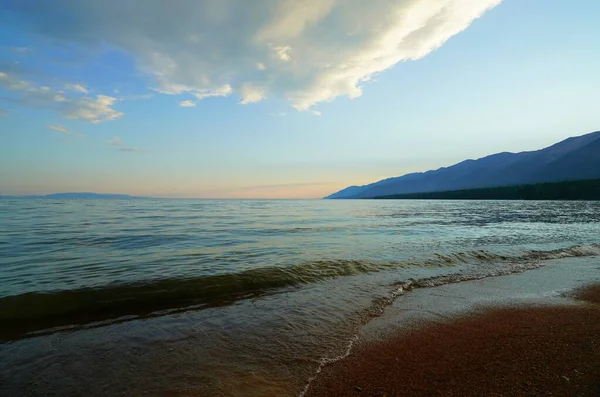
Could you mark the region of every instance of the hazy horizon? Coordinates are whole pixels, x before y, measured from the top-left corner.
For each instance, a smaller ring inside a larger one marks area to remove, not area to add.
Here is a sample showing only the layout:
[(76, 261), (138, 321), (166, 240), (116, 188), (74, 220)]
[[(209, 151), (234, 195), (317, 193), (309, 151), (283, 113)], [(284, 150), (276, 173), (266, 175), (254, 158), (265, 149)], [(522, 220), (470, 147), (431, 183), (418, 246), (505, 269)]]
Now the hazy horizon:
[[(218, 200), (225, 200), (229, 199), (236, 200), (258, 200), (262, 199), (269, 200), (301, 200), (322, 199), (334, 191), (330, 192), (326, 195), (317, 197), (292, 197), (244, 196), (235, 197), (219, 196), (204, 197), (198, 196), (157, 195), (137, 195), (120, 192), (77, 191), (58, 191), (24, 194), (6, 194), (0, 191), (0, 196), (19, 197), (30, 197), (59, 195), (63, 194), (120, 196), (120, 195), (131, 196), (135, 198), (154, 198), (158, 199), (162, 198), (169, 199), (195, 199)], [(275, 185), (273, 186), (261, 186), (242, 188), (241, 191), (263, 190), (290, 187), (289, 185)], [(428, 171), (434, 171), (457, 164), (448, 164), (433, 170), (413, 171), (416, 173), (422, 173)], [(364, 184), (383, 181), (388, 178), (401, 176), (403, 175), (395, 175), (382, 178), (376, 181), (371, 181)], [(342, 186), (338, 191), (350, 186), (357, 186), (355, 185)], [(479, 159), (467, 158), (462, 161), (477, 160)], [(305, 184), (308, 186), (313, 186), (316, 184)], [(492, 153), (488, 155), (499, 154), (497, 153)], [(598, 133), (600, 131), (596, 131), (592, 133)], [(538, 150), (544, 148), (538, 148)], [(523, 152), (529, 152), (527, 150)], [(536, 151), (536, 149), (531, 150)]]
[(593, 17), (600, 12), (599, 3), (587, 0), (572, 4), (554, 0), (540, 4), (502, 0), (448, 0), (436, 3), (425, 0), (372, 1), (365, 3), (329, 0), (316, 2), (258, 1), (250, 5), (228, 1), (195, 1), (166, 6), (153, 2), (121, 3), (108, 7), (91, 0), (77, 2), (32, 0), (25, 2), (7, 1), (0, 6), (0, 195), (38, 195), (65, 192), (89, 192), (172, 198), (320, 198), (351, 185), (361, 185), (408, 173), (425, 171), (504, 151), (517, 152), (541, 149), (564, 139), (599, 130), (595, 96), (600, 89), (600, 53), (592, 51), (600, 32)]

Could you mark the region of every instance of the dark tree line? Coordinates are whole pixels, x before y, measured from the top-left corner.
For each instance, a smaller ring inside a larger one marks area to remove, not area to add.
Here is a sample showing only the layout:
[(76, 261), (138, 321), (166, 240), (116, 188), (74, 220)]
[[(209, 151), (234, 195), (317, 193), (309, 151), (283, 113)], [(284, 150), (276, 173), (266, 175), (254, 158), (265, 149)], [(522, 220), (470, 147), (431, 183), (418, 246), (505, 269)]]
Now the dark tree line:
[(434, 192), (403, 194), (375, 197), (377, 199), (445, 199), (450, 200), (454, 199), (467, 200), (600, 200), (600, 179), (572, 181), (550, 183), (543, 183), (500, 187)]

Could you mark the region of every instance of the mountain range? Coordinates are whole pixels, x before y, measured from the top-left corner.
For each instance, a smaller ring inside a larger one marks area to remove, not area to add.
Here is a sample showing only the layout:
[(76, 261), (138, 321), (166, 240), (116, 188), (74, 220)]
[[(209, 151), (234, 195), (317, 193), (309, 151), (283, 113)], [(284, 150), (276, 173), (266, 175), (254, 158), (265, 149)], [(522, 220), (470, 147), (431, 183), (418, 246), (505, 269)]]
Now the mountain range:
[(347, 199), (370, 198), (389, 195), (457, 190), (564, 181), (600, 178), (600, 130), (583, 136), (572, 137), (541, 150), (516, 153), (504, 152), (491, 155), (475, 160), (466, 160), (454, 165), (420, 173), (412, 173), (383, 180), (363, 186), (351, 186), (326, 197), (328, 199)]

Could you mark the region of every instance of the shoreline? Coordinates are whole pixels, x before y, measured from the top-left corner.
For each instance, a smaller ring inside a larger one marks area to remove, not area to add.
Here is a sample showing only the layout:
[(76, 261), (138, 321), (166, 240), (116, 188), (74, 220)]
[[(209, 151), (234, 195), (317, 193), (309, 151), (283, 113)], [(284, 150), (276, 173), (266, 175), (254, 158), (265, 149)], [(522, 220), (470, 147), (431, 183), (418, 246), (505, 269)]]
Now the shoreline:
[(310, 385), (305, 396), (374, 396), (383, 397), (419, 395), (462, 396), (501, 395), (533, 395), (600, 396), (600, 299), (600, 283), (595, 283), (563, 295), (572, 298), (562, 303), (537, 304), (513, 302), (505, 305), (487, 306), (453, 315), (441, 321), (429, 318), (405, 327), (396, 327), (382, 338), (363, 341), (344, 359), (326, 366)]
[[(369, 342), (394, 341), (399, 335), (427, 324), (456, 320), (483, 307), (521, 305), (555, 305), (582, 306), (581, 302), (566, 298), (565, 294), (587, 283), (600, 283), (600, 261), (598, 256), (569, 257), (544, 261), (544, 266), (523, 272), (417, 288), (384, 303), (382, 310), (354, 313), (340, 312), (347, 300), (361, 308), (373, 306), (373, 296), (377, 297), (376, 306), (390, 293), (390, 277), (378, 275), (364, 290), (366, 277), (355, 278), (354, 283), (342, 278), (284, 294), (265, 296), (257, 301), (243, 300), (238, 304), (216, 309), (184, 312), (109, 324), (105, 326), (44, 335), (12, 341), (0, 346), (0, 389), (1, 395), (75, 395), (102, 396), (106, 395), (275, 396), (298, 397), (305, 390), (316, 395), (384, 396), (376, 389), (369, 389), (367, 384), (355, 384), (352, 378), (345, 378), (351, 389), (315, 392), (315, 388), (335, 365), (347, 366), (359, 352), (368, 352)], [(309, 309), (314, 297), (324, 297), (329, 290), (345, 291), (332, 296), (329, 306), (317, 305)], [(395, 373), (364, 356), (357, 364), (369, 363), (377, 375)], [(403, 390), (389, 389), (387, 396), (435, 394), (427, 391), (408, 393), (402, 384)], [(322, 318), (324, 309), (330, 308), (331, 329), (321, 328), (318, 316)], [(313, 327), (292, 327), (307, 320), (315, 321)], [(256, 312), (269, 308), (270, 317), (257, 317)], [(399, 352), (399, 358), (417, 356), (407, 350)], [(375, 295), (372, 287), (382, 286)], [(289, 305), (300, 301), (294, 308)]]

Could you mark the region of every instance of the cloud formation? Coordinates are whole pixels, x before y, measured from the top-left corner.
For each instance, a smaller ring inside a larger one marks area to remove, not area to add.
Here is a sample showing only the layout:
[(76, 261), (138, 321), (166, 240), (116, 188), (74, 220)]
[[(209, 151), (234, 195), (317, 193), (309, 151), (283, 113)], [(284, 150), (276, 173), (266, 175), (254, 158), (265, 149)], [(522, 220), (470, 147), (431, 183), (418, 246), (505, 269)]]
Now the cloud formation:
[(108, 140), (108, 145), (116, 147), (118, 151), (125, 152), (138, 152), (142, 151), (138, 148), (134, 147), (125, 147), (120, 137), (116, 136), (109, 141)]
[(68, 136), (72, 132), (65, 127), (61, 125), (57, 125), (55, 124), (53, 125), (48, 125), (48, 129), (49, 128), (55, 131), (59, 132), (63, 134), (67, 134)]
[(113, 106), (118, 99), (114, 97), (102, 95), (93, 96), (81, 95), (86, 87), (79, 85), (75, 85), (68, 91), (54, 88), (47, 86), (39, 86), (29, 81), (20, 79), (16, 74), (7, 72), (0, 71), (0, 87), (13, 92), (17, 95), (16, 101), (23, 105), (40, 108), (52, 109), (57, 111), (67, 118), (72, 119), (86, 120), (93, 123), (98, 123), (104, 121), (118, 119), (124, 114), (114, 109)]
[(86, 94), (89, 92), (87, 88), (82, 84), (67, 84), (66, 87), (68, 89), (79, 92), (85, 94)]
[(196, 105), (196, 103), (194, 101), (190, 100), (185, 100), (183, 101), (182, 101), (178, 104), (182, 107), (195, 107)]
[(12, 52), (24, 54), (23, 53), (31, 52), (32, 50), (31, 48), (22, 46), (11, 46), (10, 49)]
[(250, 104), (272, 96), (287, 98), (296, 109), (305, 110), (319, 102), (328, 101), (340, 96), (355, 98), (362, 95), (362, 86), (375, 75), (403, 61), (420, 59), (441, 46), (450, 38), (467, 28), (474, 21), (502, 0), (258, 0), (249, 1), (229, 0), (182, 0), (168, 4), (158, 0), (134, 0), (111, 3), (110, 7), (95, 0), (56, 0), (9, 1), (9, 10), (28, 23), (33, 31), (59, 41), (84, 47), (107, 44), (130, 54), (139, 68), (149, 76), (156, 91), (168, 94), (189, 95), (199, 99), (215, 96), (227, 96), (236, 91), (241, 97), (241, 103)]

